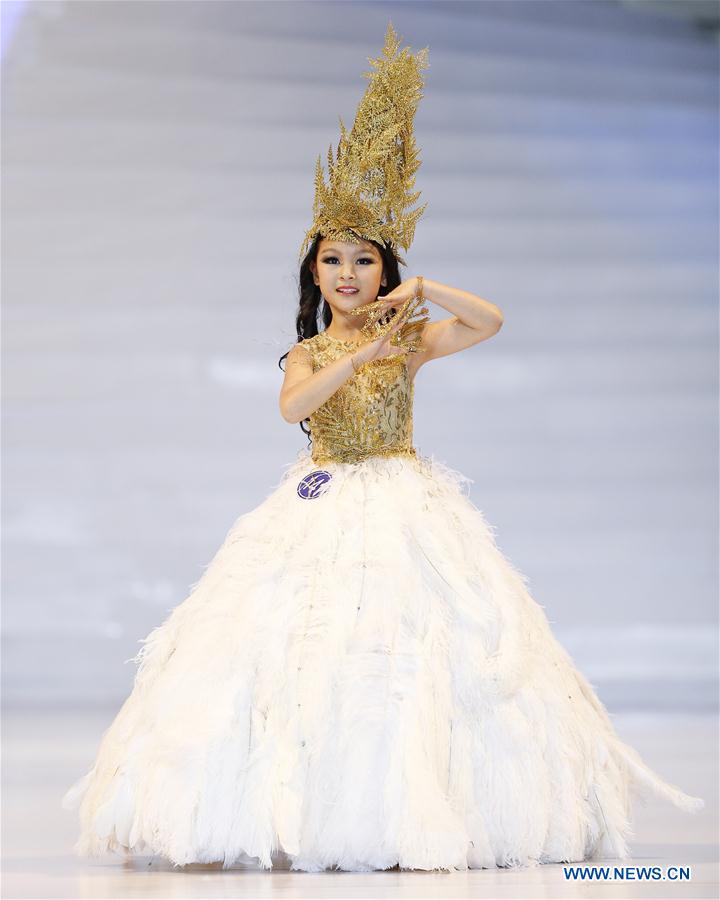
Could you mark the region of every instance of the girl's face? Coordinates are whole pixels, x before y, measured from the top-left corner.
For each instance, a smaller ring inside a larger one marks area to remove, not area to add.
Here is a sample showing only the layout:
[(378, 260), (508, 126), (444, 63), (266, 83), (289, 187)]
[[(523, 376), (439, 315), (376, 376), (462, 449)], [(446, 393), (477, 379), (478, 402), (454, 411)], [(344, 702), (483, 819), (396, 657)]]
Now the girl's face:
[[(320, 243), (316, 260), (310, 264), (314, 279), (334, 315), (358, 307), (376, 300), (381, 287), (387, 284), (381, 255), (374, 245), (365, 241), (359, 244), (323, 238)], [(351, 286), (357, 288), (357, 292), (342, 293), (337, 289), (344, 286)]]

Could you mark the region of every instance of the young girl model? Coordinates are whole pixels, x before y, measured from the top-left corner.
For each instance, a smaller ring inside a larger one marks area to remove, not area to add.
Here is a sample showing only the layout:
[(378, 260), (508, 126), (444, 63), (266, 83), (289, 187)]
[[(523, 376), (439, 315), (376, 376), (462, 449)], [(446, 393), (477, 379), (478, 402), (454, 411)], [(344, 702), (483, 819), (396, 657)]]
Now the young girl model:
[[(288, 423), (309, 421), (313, 452), (302, 450), (264, 503), (239, 518), (188, 597), (144, 640), (133, 690), (102, 739), (93, 768), (64, 795), (66, 808), (80, 803), (81, 833), (75, 852), (92, 856), (108, 850), (160, 854), (178, 865), (256, 859), (264, 869), (283, 851), (297, 870), (460, 869), (627, 857), (632, 795), (656, 793), (688, 811), (704, 805), (661, 779), (617, 735), (602, 703), (552, 633), (543, 610), (529, 594), (525, 580), (497, 548), (491, 528), (467, 496), (467, 478), (413, 448), (413, 380), (419, 367), (493, 337), (504, 321), (498, 307), (472, 294), (420, 277), (400, 281), (398, 246), (409, 247), (421, 209), (408, 213), (418, 161), (412, 130), (428, 48), (413, 57), (399, 43), (391, 25), (350, 134), (344, 128), (327, 186), (317, 163), (315, 220), (304, 241), (297, 343), (288, 354), (279, 407)], [(430, 324), (422, 298), (451, 314)]]

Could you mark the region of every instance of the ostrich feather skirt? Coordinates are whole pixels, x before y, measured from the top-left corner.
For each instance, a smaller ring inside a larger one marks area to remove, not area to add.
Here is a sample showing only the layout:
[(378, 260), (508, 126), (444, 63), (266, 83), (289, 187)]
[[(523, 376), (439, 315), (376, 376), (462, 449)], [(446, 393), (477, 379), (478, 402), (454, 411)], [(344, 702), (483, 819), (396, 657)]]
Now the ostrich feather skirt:
[(238, 518), (189, 595), (143, 641), (132, 691), (102, 738), (93, 767), (65, 793), (63, 806), (80, 809), (81, 831), (75, 853), (92, 856), (108, 851), (163, 855), (176, 865), (222, 861), (224, 867), (252, 858), (269, 869), (278, 850), (290, 855), (293, 869), (316, 872), (332, 866), (353, 872), (387, 868), (460, 869), (627, 856), (631, 797), (655, 793), (688, 811), (704, 805), (661, 779), (618, 737), (601, 702), (552, 633), (542, 607), (529, 594), (526, 581), (503, 556), (481, 511), (468, 498), (468, 479), (430, 457), (375, 457), (358, 464), (329, 464), (324, 477), (303, 450), (262, 504)]

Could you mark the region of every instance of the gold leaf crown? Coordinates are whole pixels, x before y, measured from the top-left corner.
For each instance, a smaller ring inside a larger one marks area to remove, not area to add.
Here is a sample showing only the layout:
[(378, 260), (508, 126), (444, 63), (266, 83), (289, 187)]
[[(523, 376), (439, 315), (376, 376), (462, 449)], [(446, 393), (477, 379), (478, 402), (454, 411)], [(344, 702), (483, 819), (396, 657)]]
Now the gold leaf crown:
[(400, 41), (390, 21), (387, 28), (382, 57), (367, 59), (376, 71), (362, 73), (371, 80), (356, 111), (355, 121), (349, 135), (340, 117), (341, 134), (335, 159), (331, 145), (328, 152), (328, 168), (329, 184), (326, 185), (320, 155), (317, 160), (312, 225), (306, 233), (300, 252), (301, 259), (317, 234), (329, 238), (356, 243), (362, 239), (373, 240), (392, 248), (400, 264), (407, 265), (395, 249), (401, 245), (406, 251), (412, 243), (416, 224), (428, 204), (408, 212), (422, 192), (413, 190), (420, 161), (413, 131), (414, 116), (422, 93), (423, 82), (421, 70), (428, 67), (428, 46), (412, 56), (405, 47), (398, 54)]

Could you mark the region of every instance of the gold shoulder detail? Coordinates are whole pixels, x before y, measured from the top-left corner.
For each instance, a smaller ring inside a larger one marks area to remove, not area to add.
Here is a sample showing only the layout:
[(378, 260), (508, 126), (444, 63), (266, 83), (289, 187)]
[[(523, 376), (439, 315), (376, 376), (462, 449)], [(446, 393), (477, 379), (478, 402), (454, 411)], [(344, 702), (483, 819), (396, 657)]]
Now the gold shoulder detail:
[(314, 356), (310, 346), (308, 346), (308, 342), (305, 340), (297, 343), (289, 350), (287, 357), (287, 363), (292, 364), (299, 363), (306, 364), (309, 362), (312, 364), (314, 360)]

